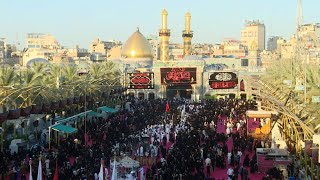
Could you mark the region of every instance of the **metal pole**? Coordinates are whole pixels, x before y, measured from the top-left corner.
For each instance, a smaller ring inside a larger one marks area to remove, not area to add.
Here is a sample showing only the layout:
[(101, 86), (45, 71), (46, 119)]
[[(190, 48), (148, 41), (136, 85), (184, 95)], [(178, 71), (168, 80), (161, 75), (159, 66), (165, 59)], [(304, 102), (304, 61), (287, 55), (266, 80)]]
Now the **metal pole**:
[(311, 179), (314, 180), (314, 174), (315, 176), (314, 171), (314, 164), (312, 158), (310, 158), (311, 168)]
[(86, 128), (87, 130), (86, 123), (87, 118), (86, 115), (86, 103), (87, 89), (87, 85), (85, 88), (85, 102), (84, 107), (85, 115), (84, 119), (85, 123), (84, 121), (85, 125), (85, 146), (87, 149), (87, 139), (88, 135), (86, 134), (87, 132)]
[(60, 134), (57, 130), (58, 134), (58, 146), (60, 146)]
[(50, 137), (51, 133), (51, 128), (49, 126), (49, 151), (51, 147), (51, 135)]
[(1, 152), (3, 152), (3, 139), (4, 129), (2, 129), (1, 132)]
[(316, 174), (317, 172), (317, 178), (319, 178), (319, 165), (316, 166), (316, 172), (317, 170)]
[(308, 163), (306, 151), (304, 151), (304, 159), (303, 157), (305, 164), (305, 179), (307, 179), (308, 175)]
[(307, 61), (306, 63), (307, 59), (309, 61), (309, 52), (307, 52), (308, 54), (307, 53), (307, 58), (306, 60), (305, 58), (304, 65), (304, 104), (306, 107), (307, 101)]

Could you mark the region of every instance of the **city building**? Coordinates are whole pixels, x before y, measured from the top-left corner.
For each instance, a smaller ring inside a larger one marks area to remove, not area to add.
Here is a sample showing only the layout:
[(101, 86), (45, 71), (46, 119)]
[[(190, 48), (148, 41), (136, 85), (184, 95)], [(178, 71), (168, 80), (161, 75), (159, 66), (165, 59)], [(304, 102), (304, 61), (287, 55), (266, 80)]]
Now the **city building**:
[(234, 40), (228, 40), (223, 42), (222, 41), (223, 51), (223, 55), (229, 56), (244, 57), (247, 55), (247, 46), (243, 45), (240, 41)]
[(296, 38), (294, 36), (289, 39), (290, 40), (286, 40), (282, 38), (281, 38), (277, 40), (277, 50), (276, 50), (279, 55), (279, 58), (286, 59), (290, 59), (294, 56), (295, 56), (294, 52), (296, 45)]
[(17, 53), (17, 48), (15, 44), (10, 44), (6, 43), (5, 38), (1, 38), (0, 41), (0, 62), (4, 62), (5, 59), (13, 58), (17, 56), (18, 52)]
[(211, 49), (212, 51), (212, 55), (216, 57), (217, 56), (223, 56), (224, 54), (223, 46), (220, 44), (214, 44)]
[(0, 62), (4, 62), (3, 61), (5, 57), (5, 44), (4, 40), (0, 40)]
[(268, 67), (274, 62), (277, 60), (279, 60), (279, 56), (277, 52), (275, 51), (269, 51), (265, 50), (260, 53), (261, 61), (261, 65), (263, 68), (267, 68)]
[(184, 51), (184, 47), (180, 44), (170, 44), (169, 47), (169, 59), (174, 60), (179, 60), (183, 59), (185, 50)]
[(317, 45), (319, 44), (320, 32), (320, 23), (314, 23), (312, 24), (306, 24), (302, 25), (299, 29), (299, 35), (304, 38), (306, 39), (303, 39), (309, 42), (309, 43), (313, 43)]
[(15, 44), (10, 44), (6, 43), (5, 38), (0, 38), (0, 63), (3, 64), (11, 65), (18, 64), (20, 60), (21, 54), (21, 53), (17, 51), (17, 48)]
[(270, 37), (267, 42), (267, 50), (269, 51), (273, 51), (277, 50), (277, 44), (278, 46), (277, 41), (282, 38), (278, 36), (272, 36), (274, 37)]
[(108, 51), (107, 57), (108, 55), (107, 60), (114, 59), (120, 59), (121, 57), (121, 53), (122, 45), (117, 45), (113, 47)]
[(102, 41), (98, 38), (94, 40), (90, 45), (89, 52), (93, 54), (94, 53), (100, 54), (104, 56), (108, 56), (107, 55), (110, 49), (114, 48), (113, 47), (121, 45), (121, 43), (117, 41), (112, 40), (108, 41)]
[[(276, 55), (277, 53), (279, 60), (280, 58), (285, 59), (291, 59), (298, 56), (295, 52), (300, 52), (300, 55), (305, 55), (303, 56), (309, 55), (309, 58), (308, 63), (313, 64), (319, 64), (320, 44), (320, 25), (319, 23), (316, 23), (312, 24), (305, 24), (300, 27), (298, 31), (299, 42), (298, 40), (297, 42), (297, 37), (296, 35), (286, 40), (287, 39), (279, 38), (277, 40), (277, 44)], [(295, 49), (298, 49), (298, 51), (295, 51)], [(268, 57), (272, 59), (274, 57)]]
[(38, 62), (38, 60), (45, 62), (61, 64), (74, 64), (74, 60), (78, 60), (82, 58), (86, 59), (89, 55), (88, 50), (86, 49), (80, 48), (77, 46), (73, 48), (69, 48), (61, 46), (57, 40), (53, 36), (49, 34), (35, 33), (27, 33), (26, 44), (27, 48), (24, 49), (22, 53), (22, 61), (21, 63), (24, 67), (33, 62)]
[(241, 42), (249, 48), (254, 41), (258, 46), (258, 50), (261, 51), (265, 49), (265, 38), (266, 34), (265, 30), (265, 26), (262, 22), (258, 21), (247, 21), (243, 30), (241, 30)]
[(196, 44), (192, 45), (192, 55), (196, 55), (202, 57), (210, 57), (212, 54), (213, 53), (212, 46), (211, 44)]
[(50, 34), (34, 33), (29, 33), (27, 34), (26, 43), (26, 47), (29, 49), (50, 49), (48, 50), (60, 49), (60, 45), (56, 39), (51, 35)]
[(155, 60), (159, 60), (160, 58), (160, 50), (159, 41), (158, 37), (154, 35), (151, 35), (147, 37), (147, 39), (149, 42), (154, 52), (154, 56), (153, 56)]

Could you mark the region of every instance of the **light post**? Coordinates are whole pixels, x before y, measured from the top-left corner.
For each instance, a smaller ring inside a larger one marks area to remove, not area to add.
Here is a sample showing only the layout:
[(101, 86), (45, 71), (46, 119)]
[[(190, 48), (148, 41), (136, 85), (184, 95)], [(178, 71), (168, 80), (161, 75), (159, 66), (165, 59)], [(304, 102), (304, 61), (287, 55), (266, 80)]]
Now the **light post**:
[(86, 94), (87, 90), (87, 86), (86, 85), (85, 90), (84, 105), (84, 109), (85, 113), (84, 118), (85, 123), (84, 121), (85, 127), (85, 147), (87, 148), (87, 135), (88, 137), (87, 133), (86, 135), (87, 131), (86, 123), (87, 119), (86, 114), (87, 108), (86, 110), (87, 105), (86, 102), (87, 104), (86, 100), (87, 92)]
[(307, 100), (307, 61), (309, 61), (309, 52), (307, 52), (307, 59), (305, 59), (304, 64), (304, 105), (306, 108)]
[(86, 124), (87, 118), (87, 113), (86, 115), (87, 107), (87, 83), (88, 73), (85, 78), (85, 82), (84, 95), (84, 117), (85, 133), (85, 148), (87, 148), (87, 136), (88, 138), (87, 131), (87, 122)]
[(4, 131), (2, 127), (0, 127), (1, 140), (0, 138), (1, 142), (1, 152), (3, 152), (3, 137)]

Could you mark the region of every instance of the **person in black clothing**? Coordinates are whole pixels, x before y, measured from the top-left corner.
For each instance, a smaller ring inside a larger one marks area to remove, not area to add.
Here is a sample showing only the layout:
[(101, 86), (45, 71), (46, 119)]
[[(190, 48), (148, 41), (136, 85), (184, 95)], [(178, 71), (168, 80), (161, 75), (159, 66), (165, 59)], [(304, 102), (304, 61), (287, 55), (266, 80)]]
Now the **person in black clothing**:
[(250, 173), (255, 173), (255, 163), (253, 159), (250, 161)]
[(166, 146), (167, 140), (167, 138), (165, 134), (162, 140), (164, 146)]
[(243, 166), (248, 167), (249, 167), (250, 161), (248, 153), (245, 157), (243, 162)]
[(236, 180), (238, 180), (239, 168), (239, 167), (237, 164), (234, 168), (234, 177), (232, 177)]

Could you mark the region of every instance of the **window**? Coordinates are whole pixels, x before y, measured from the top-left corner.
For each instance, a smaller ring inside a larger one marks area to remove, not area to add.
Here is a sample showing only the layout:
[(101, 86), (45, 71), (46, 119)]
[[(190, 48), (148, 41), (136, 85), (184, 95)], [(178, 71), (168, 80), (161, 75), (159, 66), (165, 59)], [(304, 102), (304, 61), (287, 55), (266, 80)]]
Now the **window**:
[(235, 97), (235, 94), (229, 94), (229, 98), (231, 99), (235, 99), (236, 95)]
[(241, 99), (246, 100), (246, 94), (241, 94), (240, 97)]
[(144, 93), (140, 92), (138, 93), (138, 97), (140, 100), (144, 100)]
[(241, 59), (241, 66), (248, 66), (248, 59)]
[(129, 97), (134, 98), (134, 95), (136, 95), (132, 92), (131, 91), (128, 95)]
[(155, 98), (155, 94), (153, 93), (149, 93), (148, 96), (149, 101), (150, 100), (154, 100)]

